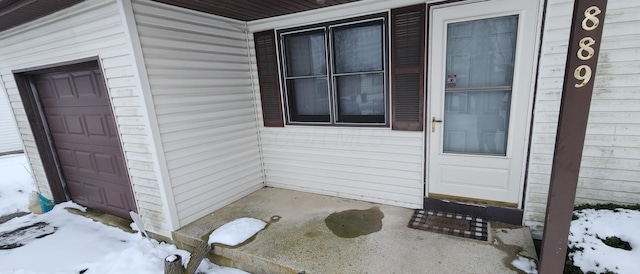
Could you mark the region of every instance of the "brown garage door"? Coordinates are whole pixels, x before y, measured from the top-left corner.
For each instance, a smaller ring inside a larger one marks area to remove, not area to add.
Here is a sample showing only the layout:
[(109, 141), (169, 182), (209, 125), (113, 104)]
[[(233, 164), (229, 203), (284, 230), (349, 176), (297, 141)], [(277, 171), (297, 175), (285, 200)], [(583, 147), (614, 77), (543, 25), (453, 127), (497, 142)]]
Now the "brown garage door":
[(56, 72), (37, 75), (32, 79), (39, 96), (49, 128), (71, 199), (79, 204), (118, 216), (129, 218), (128, 212), (136, 209), (112, 112), (101, 72), (97, 67), (92, 67), (63, 72)]

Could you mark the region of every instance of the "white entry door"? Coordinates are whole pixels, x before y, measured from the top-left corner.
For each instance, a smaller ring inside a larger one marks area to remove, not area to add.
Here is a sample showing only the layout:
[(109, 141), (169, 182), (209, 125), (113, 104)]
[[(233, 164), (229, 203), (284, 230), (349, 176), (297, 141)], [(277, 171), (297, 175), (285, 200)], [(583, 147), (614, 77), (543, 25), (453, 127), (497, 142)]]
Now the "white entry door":
[(428, 166), (428, 192), (431, 197), (448, 197), (516, 206), (522, 194), (524, 168), (532, 97), (535, 48), (537, 37), (537, 1), (506, 0), (502, 1), (491, 1), (438, 8), (433, 8), (431, 12), (429, 83), (428, 87), (430, 106), (428, 119), (431, 123), (426, 132), (429, 141)]

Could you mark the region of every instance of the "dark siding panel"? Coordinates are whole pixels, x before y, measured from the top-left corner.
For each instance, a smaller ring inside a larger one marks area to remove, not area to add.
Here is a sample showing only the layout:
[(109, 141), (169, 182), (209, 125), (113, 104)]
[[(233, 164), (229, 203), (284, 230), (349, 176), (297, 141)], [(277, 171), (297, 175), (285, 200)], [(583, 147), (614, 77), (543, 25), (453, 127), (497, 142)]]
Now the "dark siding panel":
[(284, 123), (282, 110), (281, 95), (280, 91), (275, 39), (274, 30), (259, 32), (254, 34), (255, 46), (257, 63), (259, 78), (260, 92), (262, 107), (264, 126), (269, 127), (283, 127)]
[(397, 130), (423, 131), (424, 103), (424, 87), (425, 37), (425, 4), (419, 5), (411, 6), (392, 10), (392, 39), (391, 73), (392, 83), (392, 106), (393, 118), (392, 129)]

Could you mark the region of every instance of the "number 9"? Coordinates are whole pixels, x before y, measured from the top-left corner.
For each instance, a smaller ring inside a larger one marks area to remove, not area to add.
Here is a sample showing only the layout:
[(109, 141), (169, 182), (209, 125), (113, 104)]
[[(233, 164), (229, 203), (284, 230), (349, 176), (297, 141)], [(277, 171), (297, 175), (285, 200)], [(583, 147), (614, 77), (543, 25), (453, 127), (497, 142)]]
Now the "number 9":
[(574, 85), (574, 87), (579, 88), (584, 86), (589, 82), (591, 78), (592, 72), (590, 67), (586, 65), (580, 65), (575, 69), (574, 74), (575, 79), (576, 79), (583, 82)]

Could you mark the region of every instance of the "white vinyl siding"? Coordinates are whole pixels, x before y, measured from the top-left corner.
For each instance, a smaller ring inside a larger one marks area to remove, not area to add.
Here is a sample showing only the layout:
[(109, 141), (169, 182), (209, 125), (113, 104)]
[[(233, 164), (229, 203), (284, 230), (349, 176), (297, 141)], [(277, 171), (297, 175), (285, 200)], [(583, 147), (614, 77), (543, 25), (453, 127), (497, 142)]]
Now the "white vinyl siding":
[[(284, 127), (263, 127), (260, 95), (256, 94), (263, 159), (267, 186), (283, 188), (412, 208), (422, 208), (424, 194), (423, 179), (424, 149), (424, 132), (390, 130), (390, 127), (377, 128), (369, 127), (339, 127), (288, 125)], [(282, 16), (282, 20), (268, 19), (264, 22), (249, 23), (249, 29), (260, 31), (266, 28), (285, 28), (297, 25), (331, 21), (345, 16), (336, 14), (348, 9), (353, 13), (346, 18), (364, 15), (358, 12), (374, 13), (383, 12), (403, 3), (393, 3), (385, 2), (372, 9), (363, 4), (347, 4), (340, 11), (329, 8), (322, 12), (317, 10), (309, 14), (312, 21), (304, 21), (305, 15)], [(253, 35), (249, 35), (254, 77), (254, 88), (259, 94), (259, 89)]]
[(13, 115), (8, 99), (7, 95), (1, 85), (0, 88), (0, 154), (5, 153), (19, 151), (23, 150), (22, 144), (14, 116)]
[(233, 20), (150, 1), (134, 1), (133, 7), (152, 94), (180, 225), (185, 225), (264, 186), (259, 147), (245, 26), (243, 22)]
[[(593, 203), (638, 203), (640, 199), (640, 120), (640, 97), (638, 76), (640, 72), (640, 19), (637, 15), (640, 10), (640, 4), (634, 1), (610, 0), (608, 2), (593, 96), (592, 100), (576, 198), (576, 204)], [(544, 221), (553, 154), (570, 28), (573, 1), (559, 0), (549, 0), (547, 9), (535, 109), (532, 142), (525, 210), (525, 224), (535, 229), (541, 229)]]
[(31, 22), (0, 33), (0, 74), (2, 78), (0, 82), (8, 93), (27, 155), (30, 161), (38, 189), (46, 197), (52, 197), (45, 173), (13, 75), (12, 70), (29, 68), (99, 56), (119, 132), (139, 212), (145, 222), (147, 230), (165, 236), (170, 236), (171, 228), (167, 221), (159, 191), (156, 172), (153, 167), (155, 160), (151, 153), (150, 138), (144, 122), (146, 118), (142, 107), (141, 88), (134, 75), (134, 59), (131, 55), (117, 1), (89, 0), (66, 9)]
[(423, 148), (421, 132), (395, 131), (387, 129), (347, 128), (296, 126), (288, 126), (284, 128), (261, 127), (261, 137), (267, 186), (277, 187), (393, 205), (414, 208), (422, 207), (423, 196), (422, 167)]

